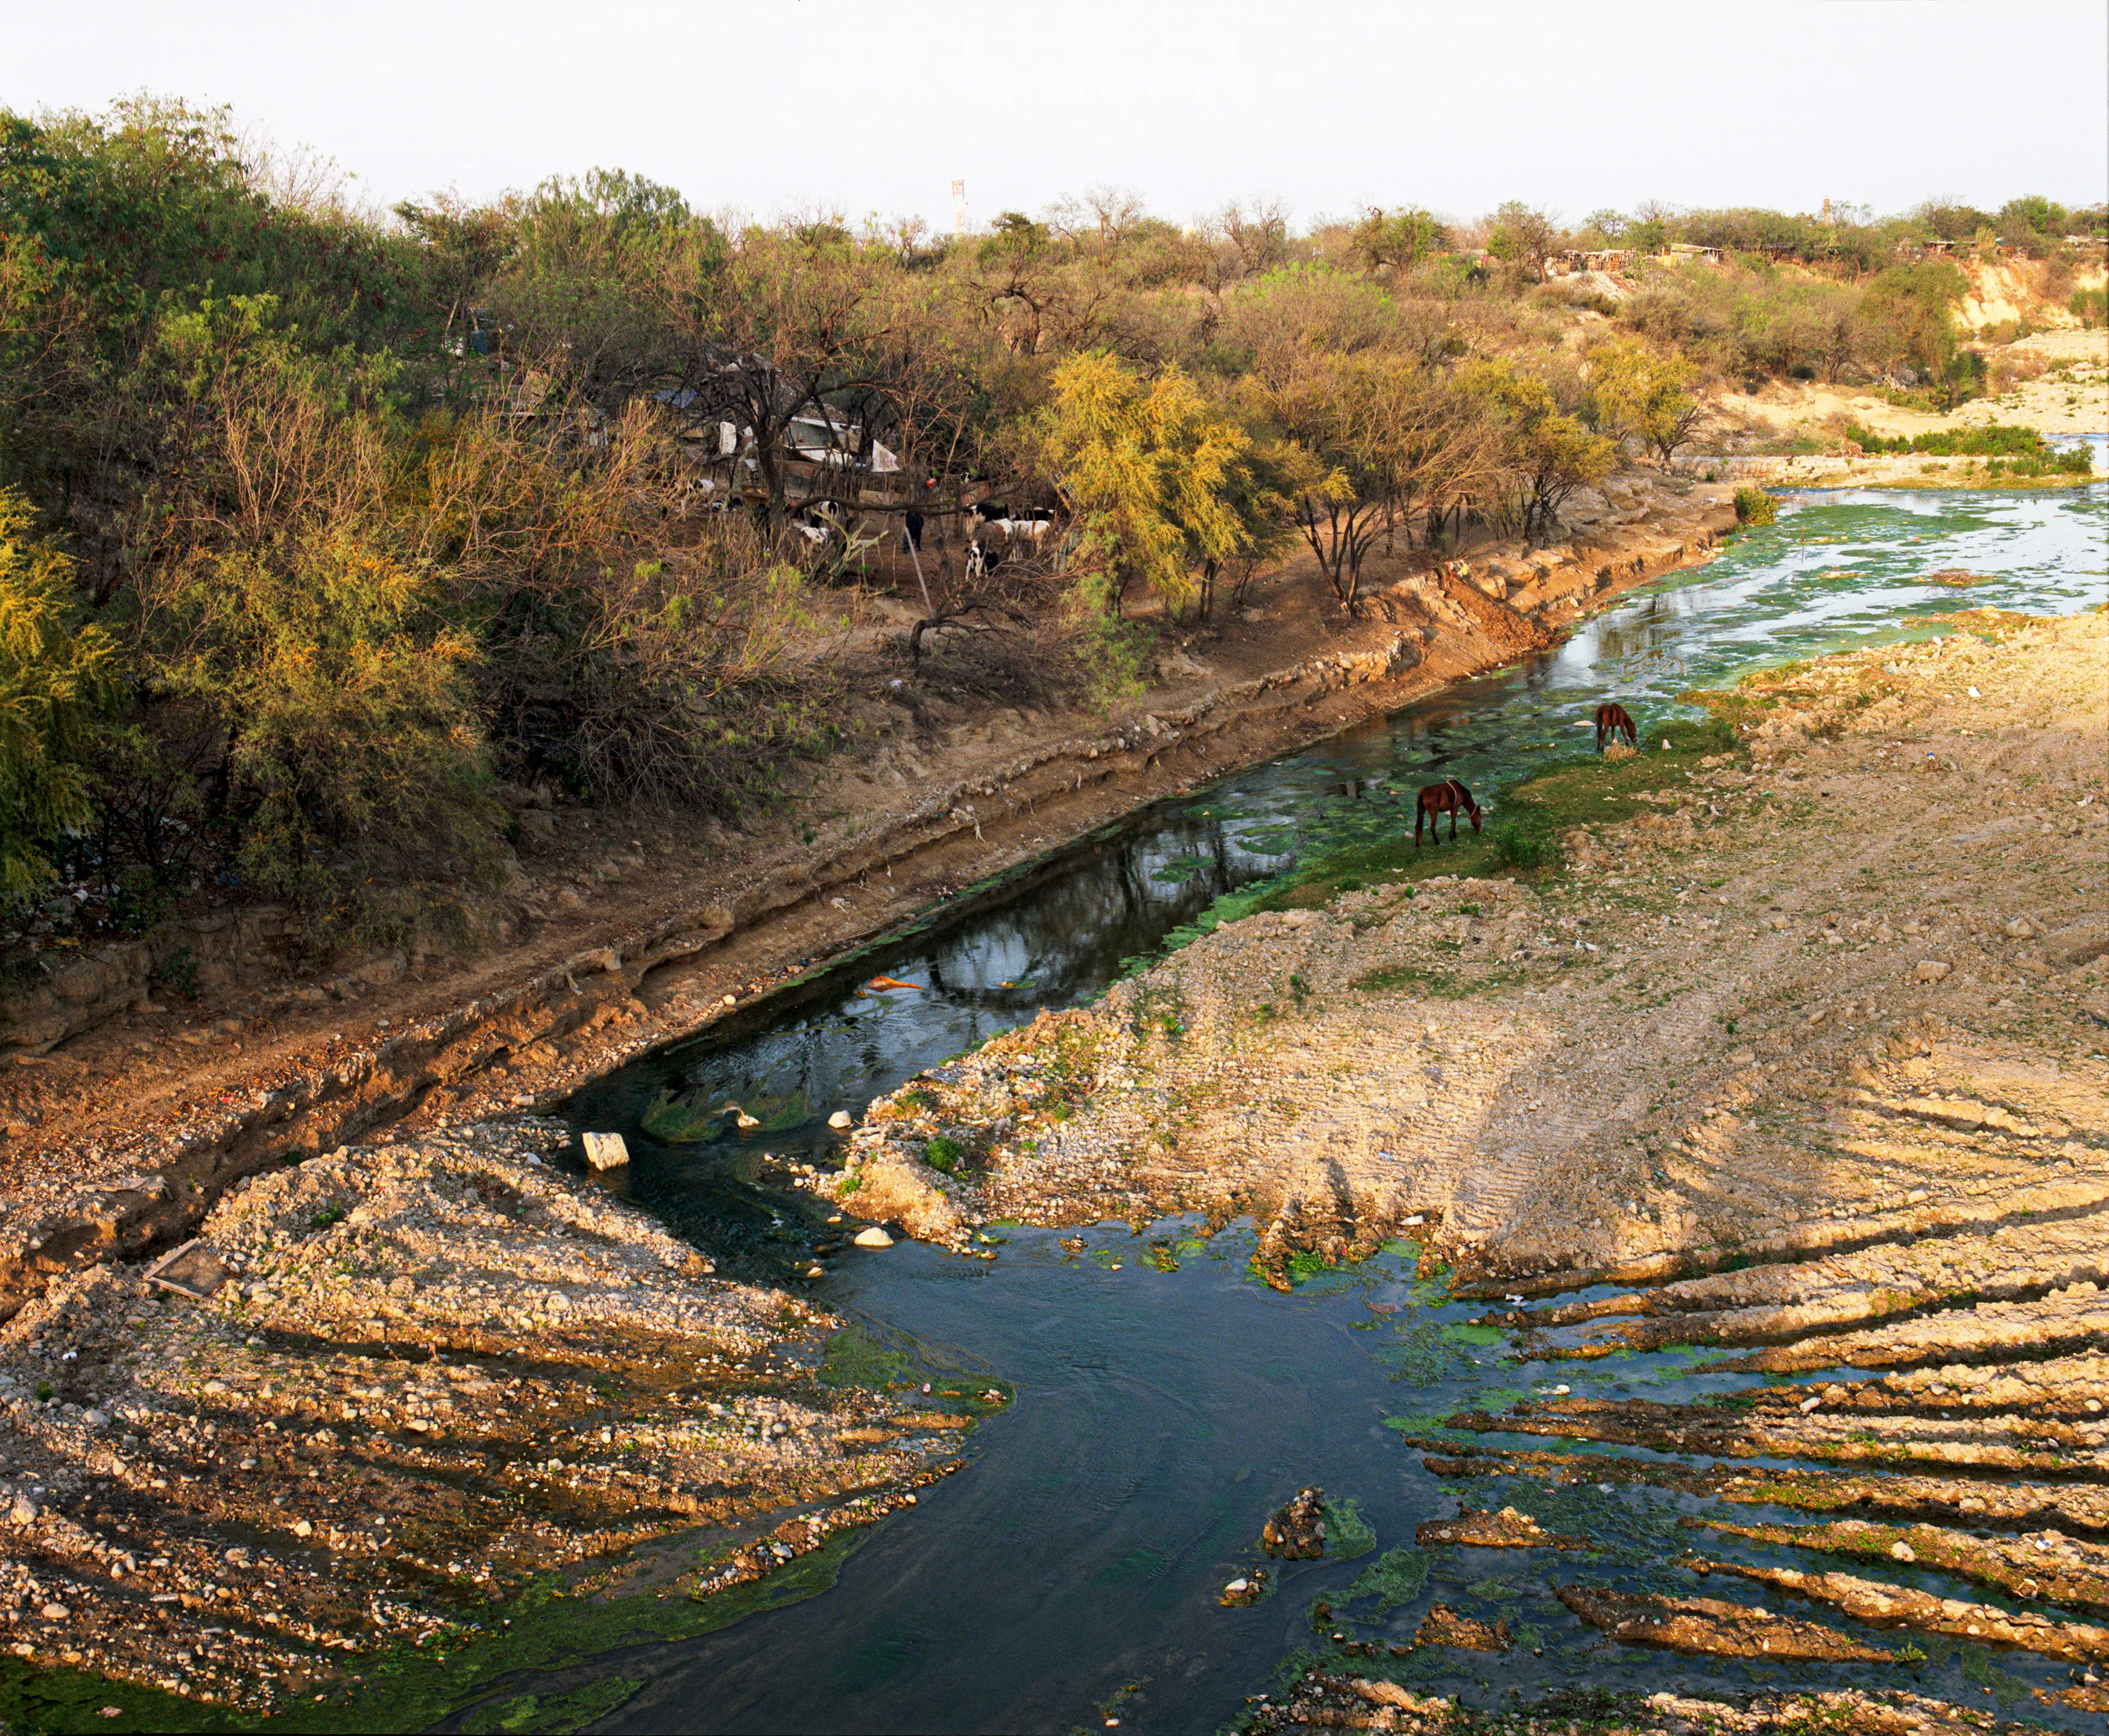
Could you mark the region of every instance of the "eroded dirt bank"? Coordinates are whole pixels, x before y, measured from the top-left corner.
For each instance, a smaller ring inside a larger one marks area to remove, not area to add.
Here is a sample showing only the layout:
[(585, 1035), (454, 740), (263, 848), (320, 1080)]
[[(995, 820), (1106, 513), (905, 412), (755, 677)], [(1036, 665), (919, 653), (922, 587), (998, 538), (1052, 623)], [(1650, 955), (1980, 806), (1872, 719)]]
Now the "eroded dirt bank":
[(467, 965), (399, 952), (316, 983), (286, 977), (269, 911), (228, 917), (194, 934), (196, 1000), (176, 996), (145, 944), (78, 958), (0, 1018), (0, 1315), (64, 1273), (166, 1246), (189, 1233), (226, 1187), (265, 1166), (400, 1127), (407, 1133), (551, 1105), (635, 1053), (689, 1033), (819, 962), (884, 932), (946, 897), (1196, 780), (1312, 740), (1551, 644), (1584, 608), (1655, 574), (1706, 558), (1733, 519), (1726, 490), (1638, 475), (1575, 504), (1570, 539), (1549, 549), (1490, 547), (1456, 572), (1402, 571), (1380, 561), (1364, 614), (1340, 617), (1308, 561), (1290, 566), (1244, 620), (1164, 661), (1162, 686), (1113, 715), (978, 715), (883, 684), (863, 704), (865, 742), (774, 831), (751, 837), (526, 803), (513, 942)]
[[(1466, 1411), (1421, 1441), (1437, 1473), (1558, 1486), (1613, 1476), (1809, 1513), (1764, 1535), (1838, 1560), (1837, 1571), (1712, 1569), (1695, 1534), (1690, 1598), (1610, 1598), (1566, 1569), (1561, 1599), (1619, 1642), (1742, 1656), (1772, 1593), (1791, 1599), (1808, 1657), (1854, 1657), (1868, 1626), (1925, 1641), (2021, 1648), (2072, 1666), (2066, 1707), (2108, 1711), (2109, 1495), (2109, 616), (2039, 622), (1978, 613), (1935, 643), (1843, 656), (1750, 683), (1721, 706), (1736, 746), (1578, 764), (1517, 793), (1566, 817), (1562, 873), (1389, 879), (1227, 922), (1088, 1009), (1044, 1017), (875, 1103), (833, 1193), (847, 1207), (951, 1242), (988, 1217), (1076, 1224), (1191, 1210), (1263, 1225), (1258, 1264), (1277, 1282), (1403, 1236), (1423, 1243), (1528, 1359), (1677, 1345), (1718, 1348), (1718, 1368), (1819, 1376), (1691, 1405), (1539, 1396), (1494, 1415)], [(1269, 1725), (1448, 1729), (1447, 1711), (1316, 1678)], [(1914, 1561), (1976, 1581), (2009, 1603), (1931, 1596), (1886, 1574)], [(1854, 1699), (1851, 1727), (1908, 1729), (1961, 1715)], [(1457, 1435), (1580, 1442), (1584, 1450), (1458, 1457)], [(1823, 1722), (1825, 1705), (1790, 1696), (1746, 1728)], [(1634, 1729), (1675, 1728), (1689, 1708), (1633, 1708)], [(1649, 1454), (1710, 1456), (1710, 1471)]]
[[(798, 839), (565, 842), (566, 814), (539, 826), (522, 902), (531, 941), (465, 970), (400, 955), (321, 985), (269, 983), (269, 920), (255, 913), (219, 930), (194, 1006), (150, 988), (142, 958), (84, 958), (64, 985), (14, 1008), (0, 1233), (0, 1513), (10, 1524), (1, 1602), (16, 1676), (25, 1716), (88, 1691), (149, 1724), (174, 1716), (166, 1695), (257, 1711), (355, 1702), (377, 1721), (417, 1727), (503, 1670), (716, 1624), (762, 1598), (823, 1585), (848, 1540), (957, 1465), (961, 1434), (1006, 1394), (919, 1369), (779, 1289), (728, 1282), (645, 1218), (548, 1164), (566, 1133), (533, 1113), (639, 1050), (690, 1031), (823, 955), (883, 931), (942, 895), (1202, 776), (1318, 737), (1548, 644), (1587, 602), (1706, 554), (1731, 519), (1720, 493), (1642, 481), (1605, 491), (1572, 543), (1385, 582), (1362, 621), (1310, 630), (1309, 599), (1276, 591), (1235, 656), (1178, 661), (1175, 685), (1125, 715), (1036, 740), (1013, 724), (891, 718)], [(194, 1235), (189, 1297), (147, 1283), (148, 1260)]]

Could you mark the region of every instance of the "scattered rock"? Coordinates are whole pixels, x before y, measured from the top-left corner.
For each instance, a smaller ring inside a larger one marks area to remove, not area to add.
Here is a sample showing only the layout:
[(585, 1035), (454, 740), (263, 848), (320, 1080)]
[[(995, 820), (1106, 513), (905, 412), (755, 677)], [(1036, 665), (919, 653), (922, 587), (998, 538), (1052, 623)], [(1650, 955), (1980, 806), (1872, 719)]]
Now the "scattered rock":
[(1916, 981), (1928, 983), (1939, 982), (1949, 976), (1953, 967), (1946, 962), (1931, 960), (1921, 961), (1915, 967), (1913, 976)]
[(894, 1246), (894, 1239), (884, 1229), (874, 1224), (860, 1230), (853, 1238), (856, 1246), (869, 1248), (884, 1248)]
[(1412, 1644), (1416, 1646), (1438, 1645), (1487, 1653), (1498, 1653), (1510, 1649), (1513, 1643), (1510, 1623), (1504, 1618), (1491, 1625), (1465, 1617), (1439, 1602), (1430, 1607), (1416, 1630)]
[(1324, 1491), (1318, 1487), (1305, 1488), (1267, 1521), (1261, 1535), (1262, 1545), (1268, 1553), (1286, 1559), (1318, 1558), (1325, 1553), (1326, 1535), (1322, 1511)]
[(195, 1238), (184, 1242), (150, 1266), (144, 1275), (147, 1283), (200, 1301), (209, 1300), (228, 1279), (228, 1270), (210, 1248)]
[(847, 1130), (854, 1125), (853, 1118), (847, 1111), (838, 1109), (829, 1116), (828, 1125), (830, 1129), (838, 1131)]
[(856, 1172), (863, 1178), (856, 1193), (844, 1203), (859, 1216), (873, 1220), (897, 1222), (916, 1240), (950, 1244), (960, 1239), (965, 1229), (960, 1209), (946, 1193), (936, 1171), (896, 1149), (887, 1148), (869, 1157)]
[(630, 1157), (624, 1136), (618, 1133), (587, 1132), (580, 1135), (585, 1155), (589, 1166), (598, 1172), (625, 1166), (630, 1162)]
[(1506, 1506), (1497, 1513), (1466, 1509), (1453, 1519), (1420, 1522), (1416, 1528), (1416, 1542), (1423, 1548), (1449, 1544), (1462, 1546), (1570, 1549), (1586, 1546), (1581, 1540), (1560, 1536), (1545, 1531), (1532, 1516)]
[(1821, 1624), (1777, 1616), (1768, 1609), (1709, 1598), (1676, 1598), (1612, 1591), (1603, 1588), (1568, 1585), (1556, 1588), (1556, 1596), (1575, 1614), (1623, 1643), (1660, 1647), (1684, 1653), (1711, 1656), (1878, 1662), (1893, 1662), (1892, 1653)]

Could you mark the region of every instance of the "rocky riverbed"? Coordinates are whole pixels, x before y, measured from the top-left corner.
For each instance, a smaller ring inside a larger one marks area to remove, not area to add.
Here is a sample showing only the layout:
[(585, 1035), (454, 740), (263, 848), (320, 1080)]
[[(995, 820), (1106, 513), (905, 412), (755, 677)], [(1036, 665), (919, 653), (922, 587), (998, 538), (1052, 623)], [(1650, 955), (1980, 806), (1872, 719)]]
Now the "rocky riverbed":
[(549, 1163), (568, 1135), (555, 1124), (522, 1121), (322, 1155), (254, 1178), (218, 1205), (157, 1285), (144, 1267), (99, 1266), (61, 1279), (0, 1328), (0, 1402), (8, 1415), (0, 1508), (8, 1527), (0, 1603), (15, 1656), (260, 1711), (316, 1694), (357, 1699), (376, 1661), (503, 1635), (522, 1591), (696, 1598), (758, 1577), (896, 1510), (953, 1464), (961, 1432), (1006, 1399), (1000, 1388), (933, 1392), (861, 1337), (790, 1294), (729, 1283), (644, 1215)]
[[(1087, 1009), (1044, 1017), (875, 1103), (842, 1176), (816, 1183), (846, 1209), (957, 1244), (994, 1218), (1072, 1224), (1191, 1211), (1262, 1225), (1257, 1268), (1277, 1284), (1410, 1238), (1526, 1359), (1591, 1359), (1626, 1346), (1698, 1346), (1773, 1384), (1691, 1404), (1540, 1396), (1447, 1418), (1420, 1443), (1437, 1474), (1511, 1479), (1515, 1531), (1529, 1522), (1530, 1490), (1610, 1476), (1808, 1514), (1766, 1535), (1840, 1559), (1838, 1571), (1709, 1569), (1704, 1525), (1692, 1536), (1690, 1596), (1620, 1600), (1574, 1574), (1560, 1597), (1617, 1642), (1737, 1656), (1777, 1641), (1811, 1658), (1958, 1644), (2020, 1649), (2071, 1665), (2065, 1709), (2109, 1711), (2102, 1546), (2109, 1478), (2109, 942), (2102, 879), (2109, 830), (2109, 620), (2041, 621), (1979, 612), (1931, 644), (1844, 656), (1759, 679), (1712, 702), (1727, 731), (1718, 751), (1642, 755), (1556, 773), (1538, 799), (1565, 817), (1563, 870), (1462, 877), (1376, 868), (1221, 925)], [(1330, 1684), (1322, 1674), (1258, 1727), (1450, 1728), (1393, 1684)], [(1903, 1729), (1981, 1720), (1913, 1700), (1791, 1697), (1720, 1718)], [(2008, 1601), (1934, 1596), (1894, 1574), (1931, 1562)], [(1582, 1450), (1456, 1457), (1472, 1434), (1574, 1441)], [(1633, 1711), (1633, 1729), (1678, 1727), (1696, 1715), (1682, 1704)]]
[[(283, 962), (192, 940), (197, 999), (188, 1008), (149, 993), (147, 956), (79, 960), (66, 981), (9, 1008), (0, 1233), (0, 1483), (11, 1657), (56, 1683), (104, 1678), (124, 1715), (173, 1716), (162, 1693), (260, 1711), (322, 1697), (373, 1707), (378, 1669), (399, 1680), (402, 1659), (515, 1657), (523, 1598), (683, 1603), (815, 1559), (955, 1466), (962, 1432), (1006, 1397), (931, 1375), (768, 1283), (737, 1283), (567, 1167), (562, 1128), (533, 1117), (581, 1084), (969, 880), (1210, 770), (1291, 744), (1550, 643), (1583, 606), (1653, 573), (1707, 557), (1728, 521), (1724, 491), (1637, 476), (1576, 504), (1574, 540), (1550, 551), (1475, 550), (1471, 566), (1389, 584), (1348, 639), (1312, 618), (1294, 574), (1258, 600), (1287, 623), (1178, 658), (1138, 717), (1049, 743), (946, 725), (942, 785), (905, 749), (848, 776), (919, 786), (878, 814), (863, 797), (820, 818), (823, 843), (742, 858), (743, 892), (690, 875), (675, 840), (651, 845), (673, 868), (653, 877), (638, 852), (576, 877), (596, 895), (558, 900), (576, 919), (528, 914), (534, 945), (440, 982), (436, 963), (383, 959), (323, 985), (282, 982)], [(449, 1706), (451, 1665), (431, 1666), (416, 1723)], [(193, 1237), (165, 1284), (148, 1282), (150, 1261)], [(649, 909), (609, 890), (625, 876), (649, 889)]]

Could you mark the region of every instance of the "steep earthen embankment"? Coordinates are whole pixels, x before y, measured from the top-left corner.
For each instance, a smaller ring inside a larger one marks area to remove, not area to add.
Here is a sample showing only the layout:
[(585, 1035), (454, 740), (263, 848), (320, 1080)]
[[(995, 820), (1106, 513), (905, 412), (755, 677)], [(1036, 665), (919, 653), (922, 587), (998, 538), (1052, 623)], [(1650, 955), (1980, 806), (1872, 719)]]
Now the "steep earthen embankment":
[[(1734, 519), (1719, 490), (1639, 477), (1583, 503), (1571, 540), (1548, 549), (1493, 547), (1454, 569), (1417, 571), (1374, 588), (1360, 616), (1313, 635), (1308, 596), (1275, 597), (1261, 612), (1294, 617), (1275, 638), (1307, 653), (1236, 680), (1185, 659), (1180, 683), (1086, 729), (1031, 739), (1000, 719), (943, 725), (935, 738), (908, 731), (909, 712), (878, 730), (874, 752), (804, 805), (783, 832), (738, 851), (692, 842), (688, 856), (618, 854), (562, 891), (574, 913), (538, 928), (532, 945), (423, 979), (396, 954), (314, 986), (264, 989), (270, 922), (253, 913), (183, 940), (221, 981), (185, 1019), (153, 981), (156, 949), (143, 944), (79, 958), (11, 1009), (15, 1095), (0, 1152), (7, 1214), (0, 1229), (0, 1313), (39, 1292), (56, 1274), (166, 1245), (187, 1233), (227, 1187), (263, 1166), (400, 1128), (405, 1133), (549, 1105), (636, 1053), (690, 1033), (827, 957), (856, 948), (946, 898), (1193, 782), (1325, 736), (1459, 679), (1547, 648), (1592, 601), (1707, 555)], [(205, 1017), (247, 996), (270, 1002), (263, 1016)]]

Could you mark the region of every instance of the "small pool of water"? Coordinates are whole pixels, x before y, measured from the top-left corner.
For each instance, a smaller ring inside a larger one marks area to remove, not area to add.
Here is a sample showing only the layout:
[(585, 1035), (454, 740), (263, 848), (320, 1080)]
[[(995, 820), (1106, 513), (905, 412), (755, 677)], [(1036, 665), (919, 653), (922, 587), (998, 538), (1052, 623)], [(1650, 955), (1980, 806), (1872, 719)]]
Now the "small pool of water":
[[(1092, 1235), (1093, 1256), (1066, 1256), (1050, 1233), (1020, 1231), (992, 1266), (911, 1246), (847, 1256), (814, 1294), (1016, 1383), (1017, 1404), (974, 1439), (972, 1464), (852, 1555), (833, 1591), (694, 1641), (617, 1655), (591, 1667), (644, 1684), (597, 1729), (718, 1730), (1061, 1730), (1118, 1716), (1122, 1730), (1213, 1730), (1314, 1635), (1307, 1606), (1321, 1592), (1337, 1602), (1371, 1560), (1293, 1564), (1268, 1603), (1226, 1611), (1214, 1595), (1253, 1551), (1265, 1513), (1307, 1482), (1360, 1499), (1379, 1552), (1411, 1544), (1415, 1522), (1500, 1492), (1433, 1478), (1386, 1420), (1502, 1407), (1539, 1387), (1684, 1399), (1735, 1382), (1691, 1373), (1691, 1357), (1668, 1350), (1577, 1365), (1516, 1366), (1502, 1343), (1415, 1289), (1410, 1252), (1282, 1297), (1251, 1280), (1235, 1233), (1158, 1273), (1123, 1228)], [(1593, 706), (1617, 697), (1646, 724), (1682, 712), (1677, 695), (1781, 661), (1953, 629), (1940, 617), (1967, 607), (2069, 613), (2103, 599), (2109, 488), (2049, 494), (1804, 494), (1714, 562), (1624, 599), (1547, 656), (1451, 689), (1306, 751), (1223, 779), (1061, 852), (873, 952), (595, 1084), (571, 1107), (578, 1125), (624, 1129), (635, 1158), (621, 1187), (733, 1263), (764, 1270), (802, 1205), (761, 1183), (760, 1156), (825, 1147), (826, 1121), (1045, 1008), (1082, 1003), (1224, 891), (1280, 872), (1304, 853), (1401, 823), (1395, 793), (1452, 774), (1490, 796), (1587, 747)], [(1610, 1686), (1865, 1684), (1866, 1671), (1692, 1662), (1609, 1644), (1550, 1598), (1556, 1579), (1691, 1589), (1664, 1562), (1688, 1546), (1680, 1497), (1595, 1485), (1531, 1497), (1543, 1523), (1608, 1540), (1604, 1558), (1583, 1565), (1532, 1552), (1435, 1551), (1418, 1591), (1366, 1636), (1403, 1641), (1433, 1598), (1538, 1630), (1545, 1656), (1452, 1653), (1427, 1686), (1492, 1707), (1582, 1676)], [(1951, 1653), (1881, 1680), (1976, 1704), (2063, 1678), (2044, 1660)], [(763, 1125), (741, 1135), (711, 1112), (736, 1101)], [(1965, 588), (1926, 583), (1926, 572), (1960, 568), (1980, 576)]]

